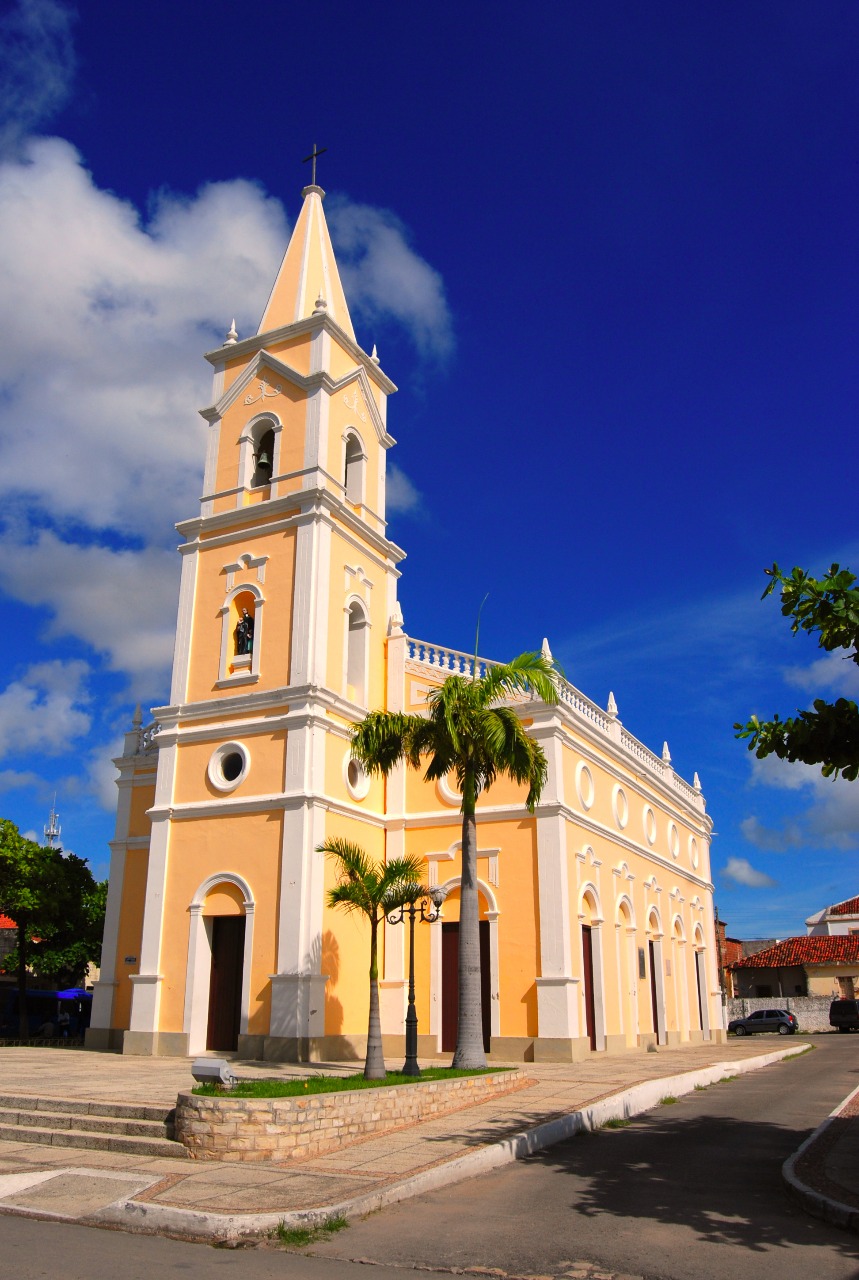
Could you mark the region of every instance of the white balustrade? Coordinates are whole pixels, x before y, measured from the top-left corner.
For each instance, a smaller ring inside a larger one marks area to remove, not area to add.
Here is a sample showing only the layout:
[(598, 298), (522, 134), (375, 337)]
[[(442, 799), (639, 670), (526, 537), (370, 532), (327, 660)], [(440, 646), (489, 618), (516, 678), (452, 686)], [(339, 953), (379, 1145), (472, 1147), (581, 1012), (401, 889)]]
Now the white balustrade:
[[(472, 676), (475, 659), (472, 655), (406, 636), (407, 658), (437, 673)], [(700, 793), (671, 770), (667, 777), (662, 759), (650, 750), (623, 727), (619, 738), (621, 747), (664, 781), (668, 781), (689, 802), (698, 807), (702, 804)], [(560, 678), (558, 687), (560, 700), (577, 714), (608, 734), (614, 719), (567, 681)], [(499, 664), (483, 658), (477, 657), (477, 677), (482, 678), (488, 669)], [(522, 695), (512, 697), (511, 701), (520, 701)]]

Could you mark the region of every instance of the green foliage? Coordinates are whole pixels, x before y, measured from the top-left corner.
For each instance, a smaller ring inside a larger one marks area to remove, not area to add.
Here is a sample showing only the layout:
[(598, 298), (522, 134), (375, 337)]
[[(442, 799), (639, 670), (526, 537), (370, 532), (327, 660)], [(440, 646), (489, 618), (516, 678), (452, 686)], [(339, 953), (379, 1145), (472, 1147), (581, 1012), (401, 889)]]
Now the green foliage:
[(423, 868), (421, 860), (414, 857), (403, 857), (376, 864), (360, 846), (342, 838), (334, 838), (317, 846), (317, 851), (334, 858), (339, 883), (327, 894), (328, 905), (364, 915), (370, 924), (370, 992), (367, 1049), (364, 1074), (367, 1079), (384, 1079), (385, 1075), (378, 993), (378, 927), (386, 914), (413, 898), (417, 891), (423, 891), (420, 881)]
[(384, 1078), (369, 1080), (361, 1074), (344, 1077), (315, 1074), (309, 1077), (284, 1079), (274, 1078), (241, 1079), (235, 1086), (227, 1087), (214, 1082), (207, 1082), (196, 1086), (192, 1092), (202, 1096), (259, 1097), (295, 1097), (323, 1093), (335, 1093), (373, 1088), (408, 1085), (413, 1087), (427, 1081), (439, 1081), (501, 1072), (512, 1068), (489, 1067), (479, 1070), (444, 1068), (422, 1068), (420, 1079), (397, 1072), (387, 1072)]
[[(859, 709), (854, 701), (839, 697), (834, 703), (815, 698), (812, 710), (799, 711), (796, 716), (783, 720), (776, 714), (767, 722), (752, 716), (746, 724), (735, 723), (736, 738), (749, 740), (749, 748), (760, 759), (772, 754), (789, 761), (822, 766), (823, 775), (855, 780), (859, 774)], [(819, 647), (828, 652), (847, 650), (844, 660), (859, 664), (859, 589), (855, 588), (856, 576), (834, 563), (822, 579), (813, 578), (798, 566), (785, 575), (775, 563), (766, 573), (770, 579), (762, 599), (781, 586), (781, 613), (791, 619), (791, 630), (816, 635)]]
[(420, 884), (423, 867), (421, 860), (414, 857), (395, 858), (386, 863), (374, 863), (367, 853), (358, 845), (341, 838), (335, 838), (318, 846), (316, 850), (335, 858), (339, 883), (328, 892), (328, 905), (362, 913), (372, 922), (380, 923), (381, 917), (404, 903)]
[(326, 1239), (350, 1225), (345, 1217), (338, 1215), (317, 1223), (313, 1223), (306, 1226), (288, 1226), (284, 1221), (280, 1222), (275, 1230), (274, 1235), (279, 1243), (288, 1247), (305, 1247), (320, 1240)]
[(621, 1129), (630, 1126), (632, 1120), (621, 1117), (612, 1117), (603, 1123), (600, 1128), (612, 1130)]
[(451, 675), (427, 697), (428, 716), (373, 711), (353, 731), (353, 754), (370, 773), (386, 775), (403, 759), (415, 770), (425, 765), (425, 779), (432, 782), (453, 773), (463, 797), (463, 813), (472, 812), (475, 801), (502, 774), (529, 788), (525, 804), (532, 812), (545, 782), (547, 767), (544, 751), (526, 732), (512, 708), (496, 705), (503, 699), (532, 692), (548, 704), (558, 702), (558, 674), (552, 663), (538, 653), (524, 653), (509, 663), (489, 667), (482, 678)]
[(666, 1095), (661, 1098), (660, 1103), (662, 1105), (672, 1105), (678, 1103), (678, 1097), (671, 1095)]
[[(17, 947), (6, 960), (8, 970), (17, 970), (18, 987), (25, 992), (30, 972), (54, 985), (69, 985), (82, 979), (89, 961), (99, 962), (107, 885), (95, 882), (85, 859), (25, 839), (11, 821), (0, 819), (0, 911), (13, 919), (17, 927)], [(21, 1000), (22, 1027), (26, 1026), (25, 1002)]]
[(462, 873), (460, 887), (459, 948), (459, 1007), (455, 1064), (460, 1067), (485, 1067), (482, 1031), (476, 859), (476, 805), (478, 797), (502, 774), (527, 787), (526, 807), (533, 812), (546, 780), (548, 767), (542, 747), (528, 735), (515, 711), (502, 702), (518, 695), (535, 695), (547, 703), (557, 703), (559, 673), (552, 662), (541, 654), (523, 653), (509, 663), (489, 666), (479, 678), (475, 656), (471, 676), (452, 674), (428, 694), (426, 716), (374, 711), (352, 730), (352, 753), (370, 774), (387, 775), (402, 760), (415, 769), (423, 768), (426, 781), (437, 781), (453, 773), (462, 797)]

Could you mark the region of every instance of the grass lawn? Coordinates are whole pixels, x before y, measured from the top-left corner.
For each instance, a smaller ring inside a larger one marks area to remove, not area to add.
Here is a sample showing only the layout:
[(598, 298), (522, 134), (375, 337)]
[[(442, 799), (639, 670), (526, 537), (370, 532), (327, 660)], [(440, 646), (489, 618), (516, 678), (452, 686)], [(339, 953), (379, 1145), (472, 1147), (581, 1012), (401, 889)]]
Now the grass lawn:
[(199, 1084), (193, 1090), (194, 1094), (206, 1096), (224, 1096), (257, 1098), (306, 1096), (310, 1094), (338, 1092), (350, 1090), (414, 1084), (423, 1081), (437, 1081), (495, 1073), (513, 1068), (490, 1067), (482, 1069), (427, 1068), (422, 1070), (420, 1077), (406, 1076), (399, 1072), (388, 1072), (385, 1079), (366, 1080), (362, 1075), (352, 1075), (345, 1077), (319, 1074), (307, 1077), (286, 1079), (267, 1078), (239, 1080), (234, 1087), (228, 1088), (212, 1083)]

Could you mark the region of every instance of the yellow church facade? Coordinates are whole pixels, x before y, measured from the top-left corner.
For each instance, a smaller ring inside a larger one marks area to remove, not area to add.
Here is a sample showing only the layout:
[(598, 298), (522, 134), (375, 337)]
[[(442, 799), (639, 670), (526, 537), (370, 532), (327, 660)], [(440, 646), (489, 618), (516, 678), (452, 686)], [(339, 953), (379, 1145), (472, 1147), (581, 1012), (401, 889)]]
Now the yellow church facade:
[[(334, 867), (316, 847), (335, 836), (356, 841), (377, 859), (414, 854), (425, 863), (427, 884), (448, 890), (441, 920), (416, 927), (416, 994), (422, 1056), (452, 1051), (456, 1028), (461, 801), (448, 780), (431, 784), (403, 766), (386, 779), (367, 777), (350, 753), (350, 731), (371, 707), (421, 712), (428, 691), (453, 671), (470, 672), (468, 656), (407, 635), (396, 596), (403, 551), (386, 536), (387, 397), (396, 389), (377, 361), (358, 347), (325, 221), (322, 189), (310, 185), (257, 335), (239, 340), (233, 326), (223, 346), (206, 356), (215, 371), (200, 514), (180, 524), (182, 571), (170, 702), (146, 728), (138, 715), (117, 761), (119, 794), (102, 960), (86, 1047), (135, 1054), (183, 1055), (215, 1050), (275, 1061), (362, 1058), (366, 1042), (369, 949), (367, 925), (326, 907)], [(522, 697), (513, 704), (548, 759), (548, 780), (534, 814), (526, 811), (524, 789), (502, 778), (477, 803), (484, 1042), (494, 1059), (557, 1060), (723, 1038), (709, 855), (711, 825), (697, 779), (691, 786), (626, 730), (611, 697), (605, 711), (564, 681), (557, 706)], [(385, 924), (382, 940), (381, 1018), (387, 1052), (402, 1052), (407, 990), (404, 926)]]

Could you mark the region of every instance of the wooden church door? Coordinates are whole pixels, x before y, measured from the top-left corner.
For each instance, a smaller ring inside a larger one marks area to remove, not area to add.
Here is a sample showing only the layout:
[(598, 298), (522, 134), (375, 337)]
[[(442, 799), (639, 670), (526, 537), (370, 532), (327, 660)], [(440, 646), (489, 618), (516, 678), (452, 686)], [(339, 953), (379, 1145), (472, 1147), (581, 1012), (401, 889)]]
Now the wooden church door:
[[(456, 1049), (458, 1015), (458, 980), (459, 922), (442, 922), (442, 1052), (452, 1052)], [(489, 931), (489, 921), (479, 921), (481, 980), (481, 1000), (484, 1052), (490, 1052), (491, 1024), (491, 985)]]
[(212, 918), (212, 952), (209, 999), (207, 1040), (206, 1045), (208, 1050), (229, 1051), (237, 1049), (240, 1026), (245, 927), (245, 916), (217, 916)]

